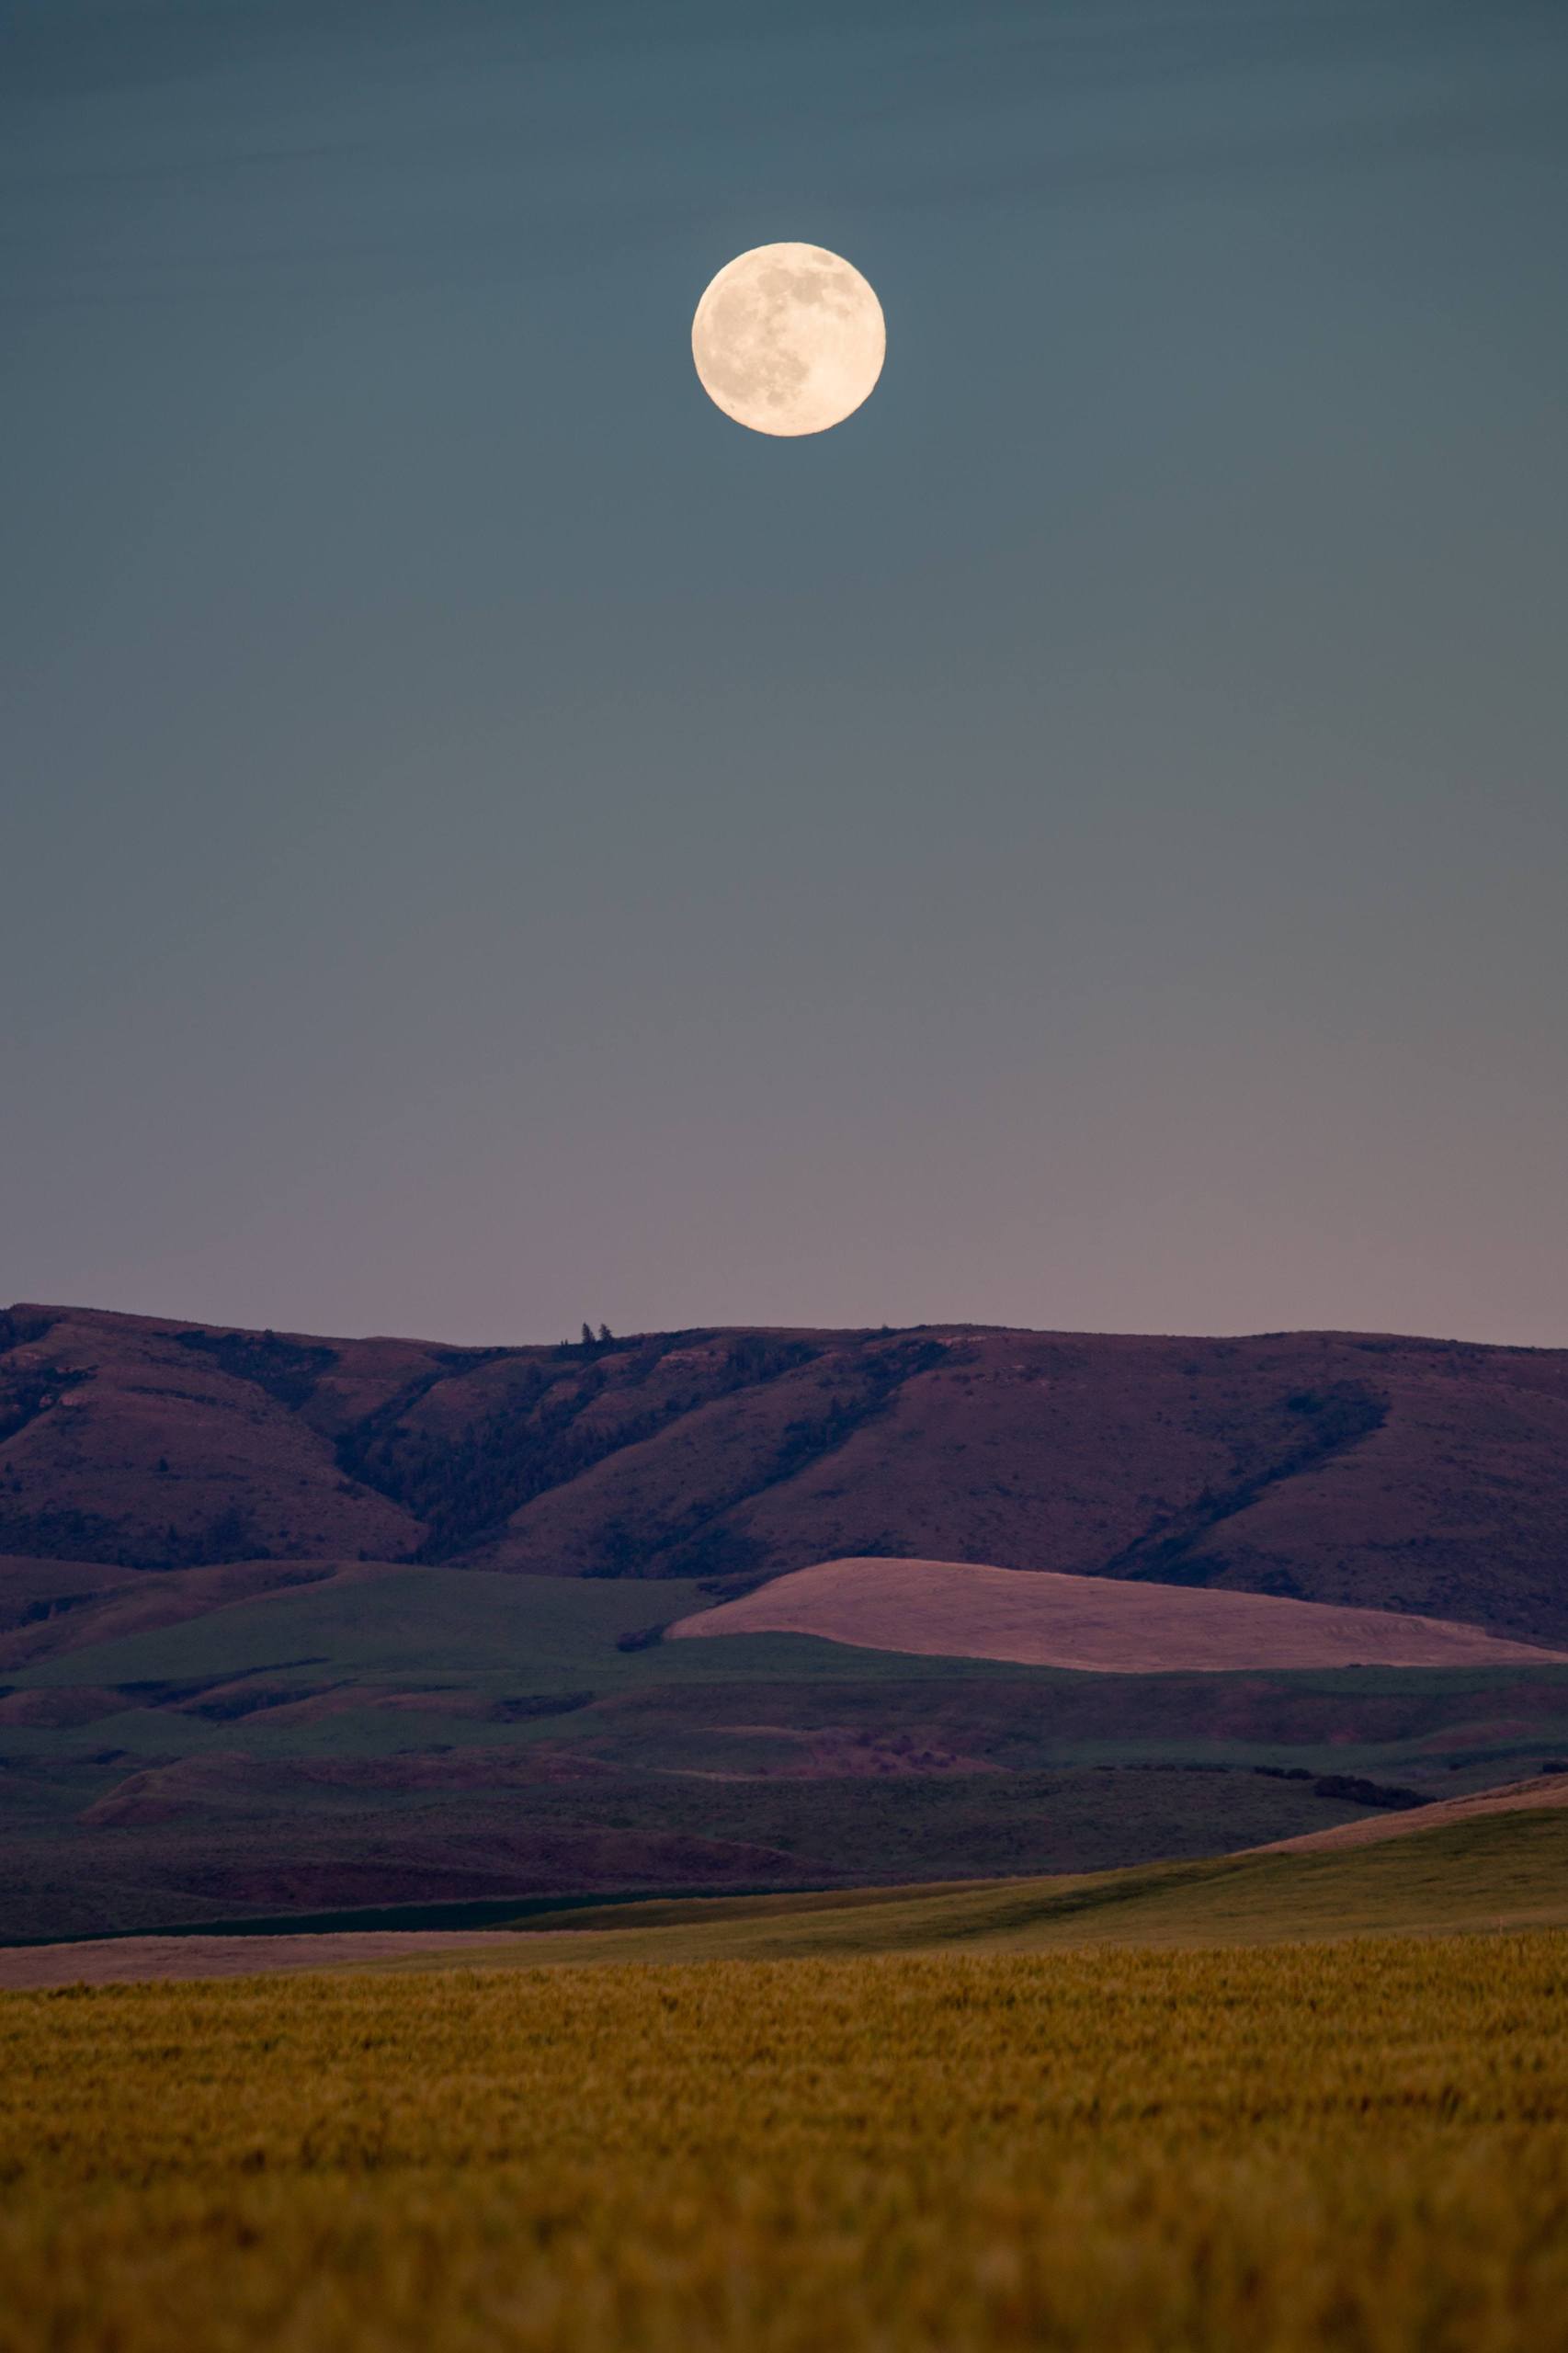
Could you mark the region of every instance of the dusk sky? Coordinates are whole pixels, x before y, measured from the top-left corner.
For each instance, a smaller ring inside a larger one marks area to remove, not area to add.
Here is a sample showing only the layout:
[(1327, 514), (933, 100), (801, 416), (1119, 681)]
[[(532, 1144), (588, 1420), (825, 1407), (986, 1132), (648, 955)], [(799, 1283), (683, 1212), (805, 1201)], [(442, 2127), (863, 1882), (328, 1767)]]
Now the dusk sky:
[[(496, 1341), (718, 1323), (977, 1322), (1160, 1333), (1351, 1326), (1568, 1346), (1568, 7), (1523, 0), (10, 0), (0, 7), (1, 517), (0, 1294), (281, 1328)], [(842, 426), (793, 441), (746, 433), (704, 397), (688, 345), (698, 297), (733, 255), (778, 238), (828, 245), (869, 278), (888, 320), (881, 383)]]

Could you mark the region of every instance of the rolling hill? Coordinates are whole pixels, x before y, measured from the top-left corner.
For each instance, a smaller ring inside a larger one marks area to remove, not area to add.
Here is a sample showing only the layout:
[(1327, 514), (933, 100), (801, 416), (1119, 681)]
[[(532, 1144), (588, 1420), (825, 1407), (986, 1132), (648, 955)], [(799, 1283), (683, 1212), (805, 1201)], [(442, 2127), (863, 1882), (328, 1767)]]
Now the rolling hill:
[(0, 1547), (18, 1563), (80, 1563), (50, 1597), (33, 1587), (34, 1625), (116, 1589), (133, 1608), (123, 1571), (173, 1577), (246, 1562), (285, 1581), (292, 1564), (368, 1559), (588, 1578), (717, 1580), (730, 1593), (824, 1560), (884, 1554), (1269, 1595), (1459, 1620), (1528, 1643), (1568, 1643), (1568, 1353), (1339, 1333), (1222, 1340), (1052, 1335), (954, 1326), (898, 1332), (701, 1330), (540, 1347), (457, 1348), (423, 1341), (255, 1333), (69, 1308), (22, 1305), (0, 1314)]
[(1550, 1805), (1500, 1808), (1424, 1825), (1408, 1816), (1409, 1834), (1393, 1841), (1238, 1854), (1216, 1860), (986, 1886), (878, 1891), (806, 1904), (790, 1896), (640, 1907), (528, 1923), (515, 1944), (486, 1950), (485, 1961), (687, 1961), (709, 1958), (784, 1959), (940, 1949), (1025, 1951), (1090, 1945), (1220, 1946), (1356, 1936), (1568, 1927), (1568, 1804), (1561, 1797)]
[(812, 1900), (788, 1896), (642, 1905), (529, 1920), (503, 1956), (519, 1961), (771, 1959), (951, 1949), (1015, 1952), (1086, 1945), (1241, 1945), (1331, 1937), (1568, 1927), (1568, 1779), (1518, 1785), (1378, 1825), (1375, 1836), (1361, 1825), (1217, 1859), (1018, 1882), (867, 1891)]
[(1242, 1946), (1331, 1938), (1568, 1927), (1568, 1777), (1516, 1784), (1394, 1819), (1355, 1824), (1215, 1859), (1033, 1880), (638, 1904), (533, 1914), (504, 1931), (377, 1928), (290, 1934), (131, 1938), (0, 1950), (0, 1988), (389, 1965), (415, 1968), (862, 1957), (896, 1952), (1026, 1951), (1088, 1946)]

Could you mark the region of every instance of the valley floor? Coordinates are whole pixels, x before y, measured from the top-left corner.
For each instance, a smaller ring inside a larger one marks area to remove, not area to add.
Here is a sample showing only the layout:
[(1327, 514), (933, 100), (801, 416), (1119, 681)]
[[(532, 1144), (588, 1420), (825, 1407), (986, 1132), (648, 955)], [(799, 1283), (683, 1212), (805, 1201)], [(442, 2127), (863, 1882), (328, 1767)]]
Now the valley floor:
[[(25, 1620), (0, 1638), (0, 1939), (62, 1939), (268, 1922), (280, 1928), (355, 1927), (354, 1912), (395, 1908), (377, 1927), (464, 1927), (503, 1921), (526, 1899), (807, 1889), (1073, 1873), (1213, 1857), (1444, 1800), (1568, 1759), (1568, 1665), (1490, 1665), (1109, 1674), (988, 1659), (889, 1653), (780, 1631), (649, 1643), (653, 1616), (689, 1616), (704, 1597), (696, 1585), (522, 1575), (370, 1563), (275, 1563), (145, 1577), (94, 1599), (61, 1589), (60, 1564), (11, 1563), (0, 1598)], [(1129, 1597), (1100, 1580), (1041, 1580), (997, 1571), (1009, 1591), (1063, 1584)], [(1194, 1603), (1142, 1586), (1130, 1597), (1141, 1611)], [(293, 1580), (255, 1594), (253, 1572)], [(1227, 1595), (1269, 1614), (1284, 1603)]]

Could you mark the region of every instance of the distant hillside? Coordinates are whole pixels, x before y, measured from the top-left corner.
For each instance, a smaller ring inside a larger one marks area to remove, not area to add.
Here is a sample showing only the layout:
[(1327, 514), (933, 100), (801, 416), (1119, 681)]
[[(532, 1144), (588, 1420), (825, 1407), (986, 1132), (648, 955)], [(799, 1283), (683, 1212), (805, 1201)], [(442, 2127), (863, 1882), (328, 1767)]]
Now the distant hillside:
[(583, 1576), (718, 1580), (734, 1593), (781, 1572), (850, 1554), (911, 1556), (1265, 1593), (1461, 1620), (1528, 1642), (1568, 1643), (1568, 1354), (1380, 1336), (1307, 1334), (1226, 1341), (1080, 1336), (949, 1327), (895, 1332), (702, 1330), (548, 1347), (465, 1349), (413, 1340), (346, 1341), (22, 1305), (0, 1315), (0, 1552), (109, 1567), (181, 1571), (238, 1561), (404, 1560)]

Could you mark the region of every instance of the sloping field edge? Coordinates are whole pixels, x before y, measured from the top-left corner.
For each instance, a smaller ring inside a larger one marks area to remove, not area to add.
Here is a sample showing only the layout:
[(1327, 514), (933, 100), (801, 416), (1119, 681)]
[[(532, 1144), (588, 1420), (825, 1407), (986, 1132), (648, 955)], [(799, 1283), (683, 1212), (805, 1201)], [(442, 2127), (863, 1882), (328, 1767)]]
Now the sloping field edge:
[(1225, 1946), (1378, 1935), (1568, 1927), (1568, 1776), (1426, 1808), (1379, 1829), (1381, 1836), (1339, 1839), (1333, 1833), (1204, 1861), (1149, 1865), (1102, 1873), (797, 1894), (665, 1900), (534, 1914), (506, 1930), (109, 1939), (0, 1951), (0, 1987), (29, 1987), (330, 1968), (525, 1967), (599, 1961), (685, 1962), (707, 1959), (865, 1958), (916, 1950), (1031, 1951), (1073, 1945)]

